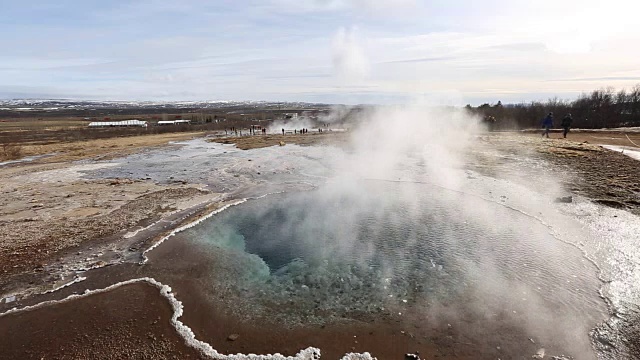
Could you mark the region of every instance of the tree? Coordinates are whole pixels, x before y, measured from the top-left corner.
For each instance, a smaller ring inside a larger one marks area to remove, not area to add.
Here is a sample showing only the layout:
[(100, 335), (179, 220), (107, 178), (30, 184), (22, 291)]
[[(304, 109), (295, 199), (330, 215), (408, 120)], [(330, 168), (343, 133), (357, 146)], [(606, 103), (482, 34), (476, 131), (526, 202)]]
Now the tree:
[(640, 84), (636, 84), (631, 90), (627, 96), (627, 108), (630, 113), (630, 124), (633, 126), (640, 126)]
[(591, 109), (596, 121), (595, 126), (602, 128), (609, 127), (612, 122), (611, 116), (615, 114), (613, 90), (611, 87), (606, 89), (601, 89), (593, 91), (591, 95)]
[(514, 128), (524, 128), (539, 127), (541, 120), (548, 113), (552, 111), (557, 118), (561, 118), (570, 112), (574, 119), (574, 127), (594, 128), (626, 126), (640, 126), (640, 83), (632, 88), (618, 91), (610, 87), (596, 90), (589, 93), (580, 94), (575, 100), (571, 101), (560, 99), (555, 97), (543, 102), (536, 101), (504, 106), (500, 100), (494, 105), (486, 103), (474, 108), (470, 104), (464, 107), (467, 111), (484, 119), (494, 116), (502, 129), (507, 124)]

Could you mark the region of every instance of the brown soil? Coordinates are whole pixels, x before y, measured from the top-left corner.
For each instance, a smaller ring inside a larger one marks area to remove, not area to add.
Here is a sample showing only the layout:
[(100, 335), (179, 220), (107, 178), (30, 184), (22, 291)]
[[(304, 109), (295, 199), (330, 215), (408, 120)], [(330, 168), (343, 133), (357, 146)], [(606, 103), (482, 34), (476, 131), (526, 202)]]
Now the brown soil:
[[(634, 146), (624, 134), (617, 134), (597, 132), (589, 132), (587, 133), (569, 133), (569, 139), (553, 138), (549, 140), (541, 138), (536, 146), (537, 151), (547, 160), (556, 166), (561, 173), (572, 175), (573, 182), (564, 184), (566, 188), (573, 193), (587, 197), (603, 205), (627, 210), (640, 216), (640, 168), (638, 160), (633, 159), (618, 152), (607, 150), (595, 144), (626, 146)], [(632, 141), (640, 144), (640, 134), (627, 134)]]
[[(581, 143), (586, 142), (592, 144), (612, 145), (623, 146), (636, 146), (640, 145), (640, 133), (636, 132), (608, 131), (599, 131), (595, 130), (591, 131), (572, 131), (568, 134), (566, 139), (563, 138), (561, 133), (555, 132), (550, 134), (550, 139), (557, 139)], [(526, 133), (530, 136), (540, 138), (540, 132), (536, 133)]]
[(0, 328), (0, 359), (180, 359), (201, 359), (200, 354), (194, 349), (186, 345), (184, 341), (176, 332), (170, 322), (173, 311), (167, 300), (160, 295), (158, 288), (146, 283), (138, 283), (119, 287), (107, 293), (93, 294), (80, 299), (7, 315), (0, 318), (3, 324)]

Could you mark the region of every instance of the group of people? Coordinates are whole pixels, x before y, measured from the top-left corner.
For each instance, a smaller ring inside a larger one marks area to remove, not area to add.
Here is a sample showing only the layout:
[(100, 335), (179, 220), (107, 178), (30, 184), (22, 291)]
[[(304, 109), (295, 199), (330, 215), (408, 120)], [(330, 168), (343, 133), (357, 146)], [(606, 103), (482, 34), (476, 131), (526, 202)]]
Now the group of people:
[[(542, 123), (543, 131), (542, 136), (549, 138), (549, 133), (551, 128), (553, 127), (554, 117), (552, 112), (548, 112), (550, 113), (543, 119)], [(567, 114), (561, 121), (561, 126), (563, 129), (563, 137), (566, 138), (571, 126), (573, 119), (571, 114)]]
[(250, 134), (256, 135), (256, 133), (259, 129), (263, 135), (267, 133), (266, 128), (261, 127), (253, 125), (250, 128)]
[[(225, 128), (225, 135), (234, 134), (237, 136), (242, 136), (242, 130), (238, 130), (235, 126), (230, 128)], [(260, 128), (253, 125), (249, 128), (249, 131), (250, 135), (256, 135), (257, 131), (260, 130), (262, 134), (266, 134), (267, 133), (266, 128)]]
[[(225, 135), (229, 135), (229, 133), (234, 134), (234, 132), (237, 137), (238, 133), (238, 129), (234, 127), (232, 127), (227, 130), (227, 128), (225, 128)], [(241, 129), (240, 131), (240, 136), (241, 134)]]
[[(304, 134), (308, 133), (308, 129), (304, 128), (299, 130), (298, 129), (294, 129), (294, 134)], [(286, 129), (282, 128), (282, 134), (285, 135), (285, 130)]]

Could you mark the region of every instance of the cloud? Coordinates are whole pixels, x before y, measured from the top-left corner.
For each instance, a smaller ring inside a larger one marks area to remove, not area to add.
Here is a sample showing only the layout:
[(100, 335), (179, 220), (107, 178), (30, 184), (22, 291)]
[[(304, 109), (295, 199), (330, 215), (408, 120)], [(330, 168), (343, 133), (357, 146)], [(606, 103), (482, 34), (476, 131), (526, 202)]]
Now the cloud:
[(590, 82), (609, 81), (640, 81), (640, 76), (606, 76), (604, 77), (592, 77), (580, 78), (558, 79), (552, 79), (546, 81), (553, 82), (576, 82), (574, 81), (581, 82), (586, 81)]
[(416, 7), (416, 0), (271, 0), (272, 5), (281, 11), (292, 12), (301, 12), (303, 13), (318, 12), (353, 11), (363, 11), (377, 13), (384, 11), (393, 11)]
[[(553, 92), (562, 97), (604, 86), (626, 86), (635, 79), (640, 48), (628, 45), (640, 41), (640, 32), (635, 25), (635, 13), (640, 12), (640, 5), (616, 0), (604, 5), (595, 0), (540, 1), (534, 2), (488, 0), (480, 4), (461, 0), (446, 2), (403, 0), (248, 0), (213, 2), (202, 0), (185, 0), (178, 4), (163, 0), (143, 0), (133, 3), (120, 0), (93, 5), (72, 1), (57, 3), (53, 7), (40, 0), (39, 13), (32, 14), (16, 4), (4, 7), (0, 19), (0, 41), (5, 45), (0, 60), (0, 77), (7, 86), (33, 85), (37, 87), (54, 87), (62, 93), (111, 94), (136, 97), (154, 96), (156, 87), (162, 88), (162, 97), (180, 97), (188, 91), (200, 98), (253, 99), (311, 97), (314, 91), (333, 102), (342, 102), (350, 94), (360, 102), (368, 95), (371, 99), (404, 98), (416, 93), (441, 93), (458, 92), (475, 98), (480, 93), (488, 103), (505, 94), (521, 93), (524, 100)], [(368, 93), (358, 92), (358, 88), (372, 89)]]
[(547, 48), (544, 44), (540, 43), (530, 42), (524, 42), (522, 43), (510, 43), (495, 45), (488, 47), (488, 49), (495, 50), (514, 51), (531, 52), (529, 51), (538, 52), (547, 50)]
[(382, 64), (406, 63), (432, 62), (443, 61), (452, 60), (456, 59), (456, 57), (450, 56), (441, 56), (439, 57), (429, 57), (413, 59), (404, 59), (400, 60), (386, 61), (382, 62)]

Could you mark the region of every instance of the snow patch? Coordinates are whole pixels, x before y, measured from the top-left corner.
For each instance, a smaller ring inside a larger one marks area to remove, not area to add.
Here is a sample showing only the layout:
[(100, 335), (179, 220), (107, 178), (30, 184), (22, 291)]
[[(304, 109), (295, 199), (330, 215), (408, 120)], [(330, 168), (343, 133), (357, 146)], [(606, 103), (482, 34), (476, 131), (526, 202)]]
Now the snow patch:
[(624, 146), (606, 145), (601, 145), (603, 148), (614, 151), (620, 152), (624, 155), (628, 156), (636, 160), (640, 160), (640, 148)]

